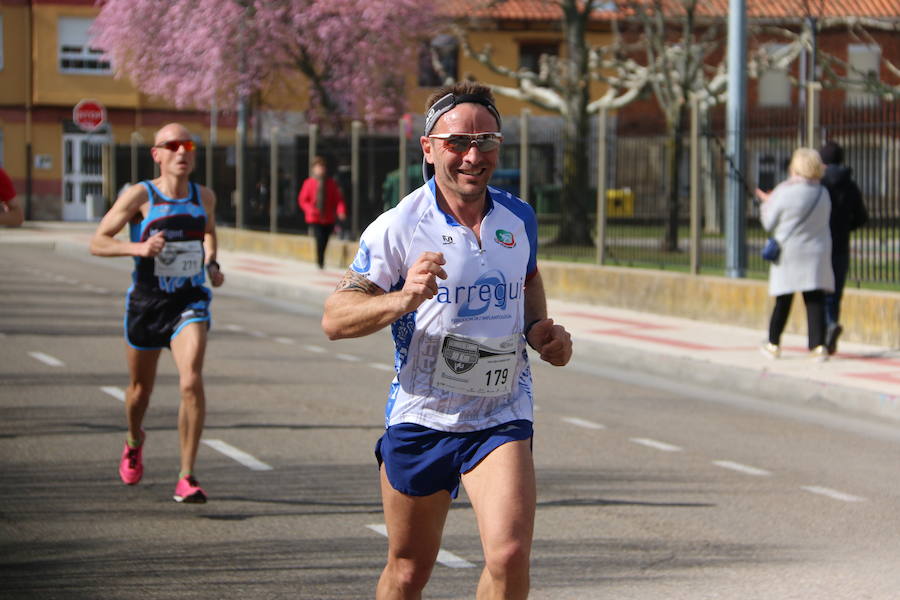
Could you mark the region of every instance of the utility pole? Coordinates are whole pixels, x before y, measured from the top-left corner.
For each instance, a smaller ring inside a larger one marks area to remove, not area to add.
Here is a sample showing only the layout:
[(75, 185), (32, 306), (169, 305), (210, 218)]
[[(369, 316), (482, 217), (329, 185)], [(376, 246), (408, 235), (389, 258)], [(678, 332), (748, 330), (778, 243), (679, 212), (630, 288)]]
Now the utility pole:
[(726, 276), (736, 278), (744, 277), (747, 263), (746, 246), (746, 198), (743, 184), (746, 160), (744, 149), (744, 124), (746, 88), (747, 47), (746, 4), (745, 0), (729, 0), (728, 33), (728, 74), (726, 150), (729, 167), (726, 182), (726, 256), (725, 264)]

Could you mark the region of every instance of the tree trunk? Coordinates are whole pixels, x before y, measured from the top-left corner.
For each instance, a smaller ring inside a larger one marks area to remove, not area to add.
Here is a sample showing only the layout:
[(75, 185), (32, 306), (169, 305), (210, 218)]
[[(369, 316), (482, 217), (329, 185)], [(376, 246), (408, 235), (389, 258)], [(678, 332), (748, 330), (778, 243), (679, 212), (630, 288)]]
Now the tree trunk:
[(679, 236), (680, 196), (680, 166), (684, 148), (684, 109), (678, 109), (674, 121), (667, 125), (668, 137), (666, 144), (666, 169), (668, 186), (667, 211), (665, 233), (662, 245), (663, 250), (669, 252), (675, 252), (679, 250), (678, 240)]
[(562, 2), (563, 16), (562, 28), (566, 45), (566, 62), (565, 93), (567, 109), (563, 115), (564, 121), (562, 189), (560, 196), (560, 226), (556, 242), (568, 245), (593, 245), (590, 224), (586, 207), (590, 204), (588, 141), (590, 137), (590, 124), (587, 112), (589, 96), (590, 73), (587, 56), (586, 26), (590, 12), (573, 0)]
[(592, 201), (589, 186), (589, 159), (587, 146), (589, 137), (589, 121), (586, 111), (583, 107), (580, 114), (564, 120), (562, 187), (559, 200), (560, 218), (560, 227), (555, 242), (559, 244), (574, 245), (592, 245), (593, 241), (587, 207)]

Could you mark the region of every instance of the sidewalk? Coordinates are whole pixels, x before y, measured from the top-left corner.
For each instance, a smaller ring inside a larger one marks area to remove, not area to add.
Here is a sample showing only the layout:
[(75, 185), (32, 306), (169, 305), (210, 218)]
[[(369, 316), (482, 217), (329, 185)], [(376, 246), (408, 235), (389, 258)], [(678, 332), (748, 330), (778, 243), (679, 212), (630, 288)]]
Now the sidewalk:
[[(645, 373), (734, 392), (742, 392), (781, 402), (840, 409), (900, 424), (900, 349), (840, 342), (838, 354), (825, 363), (818, 363), (807, 357), (805, 336), (787, 334), (782, 338), (783, 356), (775, 361), (762, 355), (759, 348), (766, 335), (764, 331), (561, 300), (550, 296), (549, 315), (571, 332), (575, 343), (575, 362), (590, 356), (590, 361), (605, 367)], [(344, 274), (342, 269), (319, 270), (311, 263), (222, 249), (218, 258), (230, 286), (277, 298), (302, 300), (312, 304), (322, 303)], [(0, 243), (29, 242), (33, 243), (56, 242), (57, 252), (74, 245), (85, 249), (95, 224), (29, 223), (24, 229), (0, 231)], [(795, 303), (794, 310), (804, 310), (801, 303)]]

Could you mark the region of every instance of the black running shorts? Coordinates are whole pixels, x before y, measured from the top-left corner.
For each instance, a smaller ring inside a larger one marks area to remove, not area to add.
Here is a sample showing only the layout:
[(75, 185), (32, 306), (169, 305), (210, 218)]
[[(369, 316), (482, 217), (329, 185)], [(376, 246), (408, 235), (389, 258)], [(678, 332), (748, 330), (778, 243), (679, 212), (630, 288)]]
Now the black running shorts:
[(147, 292), (136, 286), (129, 290), (126, 301), (125, 328), (126, 341), (131, 346), (140, 350), (152, 350), (170, 346), (170, 342), (187, 324), (195, 322), (206, 322), (208, 329), (210, 320), (209, 307), (212, 293), (204, 286), (190, 286), (171, 294)]

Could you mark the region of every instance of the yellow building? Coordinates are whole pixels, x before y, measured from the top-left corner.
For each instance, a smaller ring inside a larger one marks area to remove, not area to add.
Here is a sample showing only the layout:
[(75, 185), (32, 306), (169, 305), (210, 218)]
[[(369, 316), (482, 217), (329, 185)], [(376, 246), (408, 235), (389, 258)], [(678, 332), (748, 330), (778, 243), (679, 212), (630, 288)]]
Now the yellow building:
[[(88, 201), (92, 196), (99, 198), (103, 192), (103, 147), (109, 143), (130, 144), (133, 134), (145, 144), (161, 124), (176, 120), (205, 135), (209, 125), (209, 115), (196, 111), (180, 111), (137, 92), (125, 78), (115, 78), (108, 62), (89, 45), (88, 30), (98, 11), (92, 0), (3, 0), (0, 5), (0, 46), (3, 55), (0, 64), (0, 162), (10, 175), (23, 202), (29, 219), (53, 219), (82, 220), (96, 216), (93, 209), (103, 209), (102, 202), (93, 208)], [(106, 108), (106, 123), (94, 132), (85, 132), (73, 122), (73, 108), (84, 99), (96, 100)], [(229, 141), (229, 131), (225, 130), (220, 140)]]
[[(184, 111), (140, 93), (124, 78), (116, 78), (101, 53), (90, 47), (88, 30), (99, 9), (92, 0), (1, 0), (0, 5), (0, 162), (10, 175), (22, 199), (29, 219), (82, 220), (96, 218), (105, 207), (102, 195), (113, 195), (103, 187), (104, 166), (112, 162), (102, 149), (109, 144), (148, 143), (159, 126), (170, 121), (181, 121), (204, 142), (210, 137), (210, 114), (199, 111)], [(513, 69), (534, 64), (540, 54), (564, 52), (558, 25), (543, 11), (508, 12), (510, 7), (533, 4), (508, 0), (501, 10), (488, 11), (473, 25), (469, 22), (471, 43), (476, 49), (491, 43), (497, 62)], [(495, 84), (514, 85), (512, 81), (495, 74), (466, 56), (449, 35), (424, 41), (421, 64), (410, 69), (408, 80), (408, 110), (420, 114), (426, 98), (441, 81), (429, 72), (428, 48), (437, 45), (448, 67), (448, 75), (458, 78), (470, 77)], [(106, 108), (106, 122), (100, 129), (86, 133), (73, 120), (73, 108), (84, 99), (96, 100)], [(234, 114), (218, 118), (218, 143), (229, 144), (234, 140)], [(523, 103), (498, 96), (498, 109), (509, 116), (520, 113)], [(466, 8), (470, 0), (455, 0), (457, 18), (471, 16)], [(278, 106), (302, 113), (305, 103), (303, 98), (294, 98), (291, 106)], [(600, 43), (607, 34), (599, 31), (605, 24), (598, 22), (591, 42)]]

